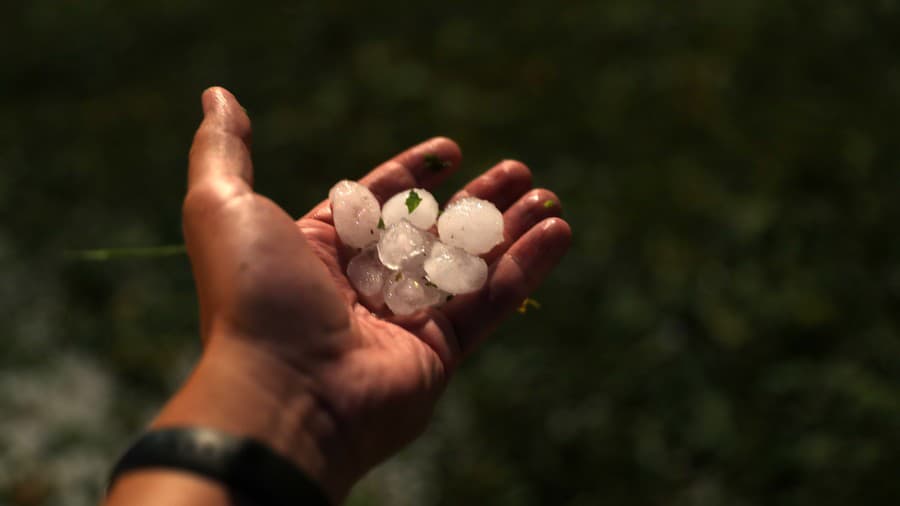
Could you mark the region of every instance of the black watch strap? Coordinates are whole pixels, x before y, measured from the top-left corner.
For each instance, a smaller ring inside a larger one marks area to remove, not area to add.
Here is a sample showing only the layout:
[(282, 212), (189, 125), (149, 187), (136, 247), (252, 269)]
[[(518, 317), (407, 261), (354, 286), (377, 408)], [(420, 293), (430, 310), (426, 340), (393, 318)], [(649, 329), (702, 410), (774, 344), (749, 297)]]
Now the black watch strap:
[(261, 443), (249, 438), (234, 436), (217, 430), (205, 428), (186, 427), (155, 430), (144, 434), (122, 457), (112, 471), (109, 483), (109, 489), (121, 474), (132, 470), (150, 468), (167, 468), (189, 471), (221, 483), (236, 492), (261, 504), (282, 506), (328, 506), (329, 502), (319, 487), (287, 459)]

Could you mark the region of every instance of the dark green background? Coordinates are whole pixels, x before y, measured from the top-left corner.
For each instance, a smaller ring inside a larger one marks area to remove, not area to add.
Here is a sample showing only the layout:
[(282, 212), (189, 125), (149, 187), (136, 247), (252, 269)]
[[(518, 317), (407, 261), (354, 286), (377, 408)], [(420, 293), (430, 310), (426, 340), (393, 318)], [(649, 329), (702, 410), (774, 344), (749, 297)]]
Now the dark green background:
[(458, 375), (426, 436), (360, 483), (349, 505), (803, 505), (896, 504), (900, 499), (900, 240), (897, 233), (900, 216), (900, 4), (896, 1), (837, 0), (760, 2), (750, 0), (495, 2), (220, 2), (214, 7), (194, 1), (31, 1), (4, 6), (0, 34), (0, 504), (90, 504), (98, 498), (110, 462), (175, 387), (198, 352), (196, 310), (189, 268), (185, 256), (111, 259), (100, 263), (65, 259), (66, 250), (179, 244), (187, 148), (200, 116), (198, 96), (207, 85), (222, 84), (236, 93), (253, 118), (257, 188), (296, 216), (324, 196), (334, 180), (356, 176), (410, 145), (437, 134), (455, 138), (464, 150), (465, 169), (439, 196), (503, 158), (517, 158), (531, 166), (537, 183), (559, 193), (576, 238), (570, 255), (537, 294), (543, 309), (512, 318)]

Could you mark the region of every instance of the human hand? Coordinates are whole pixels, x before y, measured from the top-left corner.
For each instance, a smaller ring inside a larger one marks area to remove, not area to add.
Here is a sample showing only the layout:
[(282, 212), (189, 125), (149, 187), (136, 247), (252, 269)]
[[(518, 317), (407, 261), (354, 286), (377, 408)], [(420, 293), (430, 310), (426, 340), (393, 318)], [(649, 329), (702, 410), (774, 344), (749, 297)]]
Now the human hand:
[[(222, 88), (210, 88), (202, 96), (205, 117), (191, 147), (188, 191), (184, 204), (184, 232), (199, 295), (204, 356), (189, 382), (153, 423), (157, 426), (205, 424), (262, 439), (289, 457), (320, 483), (334, 502), (340, 502), (354, 482), (369, 469), (416, 437), (426, 426), (436, 401), (458, 365), (504, 317), (516, 308), (560, 260), (570, 244), (571, 230), (559, 216), (559, 199), (547, 189), (531, 189), (531, 172), (519, 162), (503, 161), (465, 186), (455, 197), (471, 195), (492, 201), (504, 213), (505, 241), (485, 256), (491, 271), (483, 289), (406, 317), (374, 314), (362, 304), (344, 274), (349, 251), (340, 243), (332, 223), (329, 204), (325, 200), (296, 222), (275, 203), (253, 191), (249, 118), (233, 96)], [(361, 179), (382, 203), (395, 193), (413, 187), (433, 188), (459, 167), (460, 151), (452, 140), (436, 138), (411, 148), (373, 170)]]

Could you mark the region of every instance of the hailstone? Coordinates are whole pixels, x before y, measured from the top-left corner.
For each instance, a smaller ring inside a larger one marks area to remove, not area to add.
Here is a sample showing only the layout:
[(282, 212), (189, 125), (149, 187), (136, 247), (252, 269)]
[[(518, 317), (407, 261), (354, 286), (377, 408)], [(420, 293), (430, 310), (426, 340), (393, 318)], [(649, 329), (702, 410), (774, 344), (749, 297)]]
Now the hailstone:
[(382, 290), (386, 278), (390, 275), (390, 271), (379, 260), (375, 246), (370, 246), (352, 258), (347, 267), (347, 275), (351, 283), (358, 292), (366, 296), (372, 296), (377, 294)]
[(474, 255), (484, 254), (503, 241), (503, 229), (504, 223), (502, 214), (493, 204), (488, 201), (472, 197), (466, 197), (454, 202), (447, 206), (438, 220), (437, 225), (440, 239), (443, 243), (462, 248), (467, 252)]
[(402, 273), (398, 273), (387, 281), (384, 293), (384, 301), (394, 314), (401, 315), (407, 315), (436, 304), (443, 300), (445, 296), (438, 288), (429, 284), (423, 280), (408, 276)]
[(424, 262), (424, 267), (428, 280), (433, 283), (439, 288), (451, 294), (461, 294), (475, 291), (483, 286), (487, 278), (488, 268), (486, 262), (481, 258), (470, 254), (460, 248), (435, 242), (428, 257)]
[(382, 217), (384, 225), (388, 227), (404, 219), (408, 221), (419, 229), (426, 230), (435, 224), (439, 209), (437, 201), (431, 193), (421, 188), (415, 188), (397, 194), (390, 198), (382, 207)]
[(406, 220), (402, 220), (390, 227), (382, 234), (377, 246), (378, 256), (381, 262), (387, 267), (393, 270), (398, 270), (412, 267), (423, 262), (429, 248), (434, 239), (430, 234), (415, 227)]
[(343, 243), (356, 248), (362, 248), (378, 240), (378, 226), (380, 218), (380, 209), (378, 201), (368, 188), (356, 182), (345, 180), (336, 184), (329, 193), (334, 224), (337, 233)]

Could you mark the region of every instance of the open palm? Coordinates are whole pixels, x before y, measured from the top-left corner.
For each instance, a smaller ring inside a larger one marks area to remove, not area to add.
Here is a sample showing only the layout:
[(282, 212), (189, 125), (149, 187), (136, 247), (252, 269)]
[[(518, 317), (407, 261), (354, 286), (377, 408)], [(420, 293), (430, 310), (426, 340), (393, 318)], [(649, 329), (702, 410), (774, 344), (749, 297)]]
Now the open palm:
[[(485, 256), (490, 268), (487, 284), (478, 292), (457, 297), (443, 305), (400, 318), (363, 305), (344, 274), (350, 252), (338, 241), (327, 202), (321, 203), (296, 222), (275, 203), (253, 192), (249, 120), (230, 92), (214, 87), (203, 95), (205, 119), (197, 133), (191, 152), (189, 187), (184, 210), (185, 234), (200, 297), (203, 340), (238, 340), (296, 370), (331, 417), (347, 444), (348, 458), (361, 473), (419, 434), (426, 424), (435, 403), (455, 367), (501, 319), (517, 307), (561, 258), (570, 243), (570, 228), (559, 216), (560, 206), (557, 197), (546, 189), (532, 189), (530, 171), (519, 162), (503, 161), (466, 185), (454, 198), (470, 195), (492, 201), (504, 213), (505, 241)], [(411, 148), (373, 170), (360, 180), (382, 202), (399, 191), (413, 187), (434, 188), (459, 166), (460, 152), (456, 144), (446, 138), (436, 138)]]

